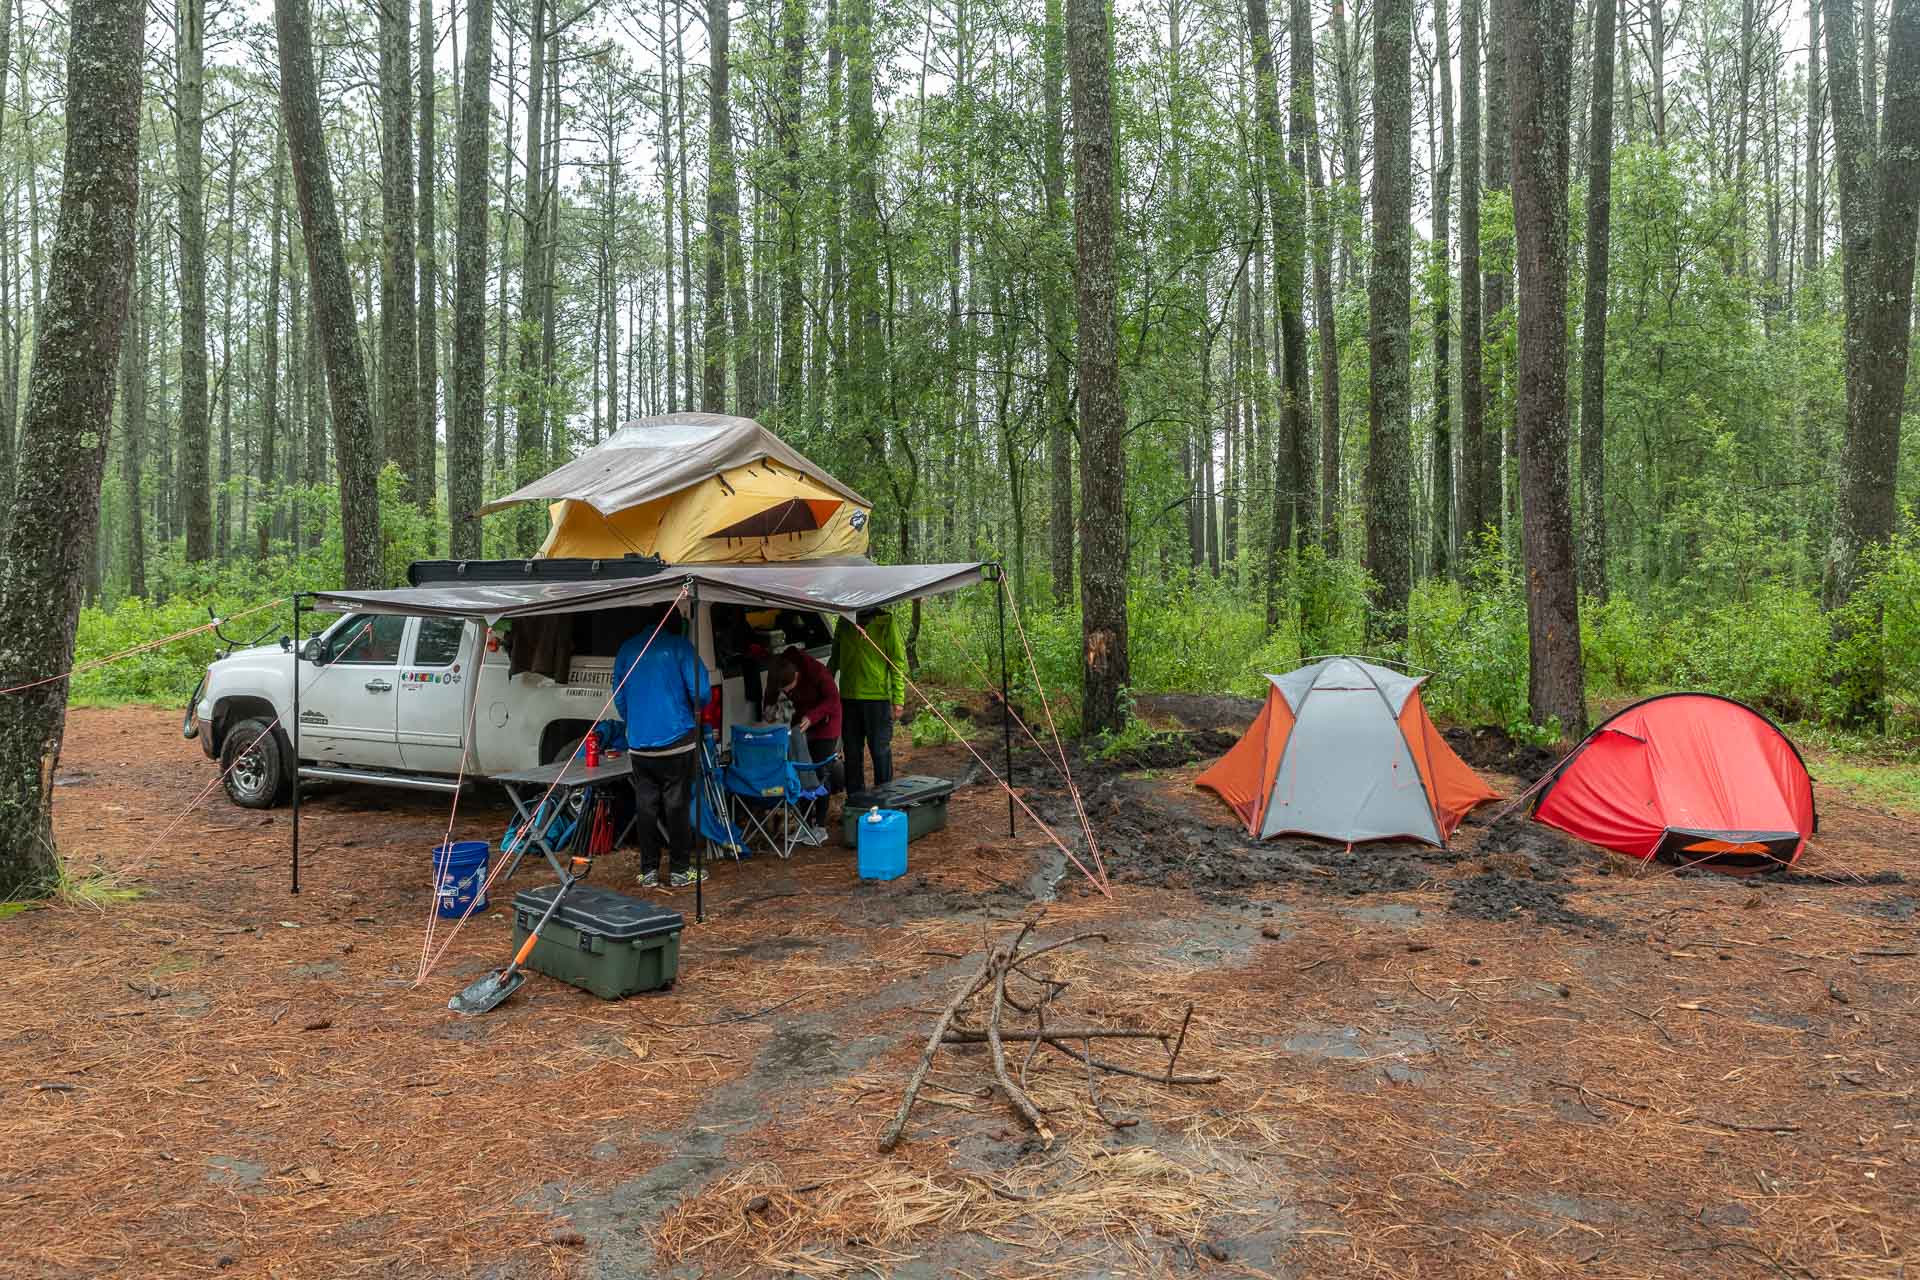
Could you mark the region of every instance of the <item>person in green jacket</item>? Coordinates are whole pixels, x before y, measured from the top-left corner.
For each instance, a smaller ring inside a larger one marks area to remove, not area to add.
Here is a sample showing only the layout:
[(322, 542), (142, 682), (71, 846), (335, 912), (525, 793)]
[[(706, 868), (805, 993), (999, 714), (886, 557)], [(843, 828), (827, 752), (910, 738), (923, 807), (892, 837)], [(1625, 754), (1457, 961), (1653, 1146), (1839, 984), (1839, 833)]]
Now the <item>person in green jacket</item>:
[(875, 787), (893, 781), (891, 747), (893, 724), (904, 711), (906, 688), (906, 660), (904, 638), (890, 612), (872, 609), (858, 615), (858, 627), (843, 617), (836, 628), (829, 668), (837, 674), (842, 706), (842, 736), (849, 797), (865, 789), (865, 752), (871, 751)]

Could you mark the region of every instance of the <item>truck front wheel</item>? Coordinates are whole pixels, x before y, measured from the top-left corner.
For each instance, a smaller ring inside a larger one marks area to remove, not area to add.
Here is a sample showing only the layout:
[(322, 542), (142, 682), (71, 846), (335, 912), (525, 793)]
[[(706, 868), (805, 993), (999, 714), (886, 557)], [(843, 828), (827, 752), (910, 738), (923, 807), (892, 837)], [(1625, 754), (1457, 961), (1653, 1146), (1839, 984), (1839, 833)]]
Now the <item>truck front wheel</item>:
[(231, 727), (226, 734), (220, 758), (226, 792), (233, 803), (243, 808), (266, 809), (279, 806), (289, 799), (291, 780), (287, 751), (280, 731), (257, 719), (247, 719)]

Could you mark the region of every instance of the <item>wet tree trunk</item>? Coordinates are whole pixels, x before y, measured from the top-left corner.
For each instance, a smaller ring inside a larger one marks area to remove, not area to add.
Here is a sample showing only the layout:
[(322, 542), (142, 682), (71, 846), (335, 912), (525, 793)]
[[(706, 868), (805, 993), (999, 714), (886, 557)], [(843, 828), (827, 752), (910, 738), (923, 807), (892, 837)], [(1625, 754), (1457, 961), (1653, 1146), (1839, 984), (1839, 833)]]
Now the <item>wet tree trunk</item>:
[(351, 278), (327, 163), (326, 142), (312, 58), (308, 8), (304, 0), (275, 0), (282, 111), (302, 224), (314, 310), (314, 343), (323, 357), (331, 407), (340, 498), (345, 584), (351, 589), (383, 586), (377, 483), (379, 460), (370, 407), (368, 382), (358, 340)]
[(431, 479), (418, 476), (419, 452), (417, 441), (418, 393), (415, 278), (416, 262), (410, 31), (408, 0), (380, 0), (380, 95), (383, 115), (381, 166), (382, 177), (381, 350), (380, 354), (381, 412), (377, 430), (384, 442), (385, 458), (400, 470), (404, 493), (414, 498), (422, 484), (430, 488)]
[(277, 477), (274, 470), (279, 418), (281, 258), (285, 227), (284, 210), (285, 184), (284, 143), (276, 120), (273, 167), (269, 275), (263, 320), (265, 381), (261, 418), (260, 470), (262, 491), (255, 537), (256, 557), (264, 561), (270, 552), (276, 506)]
[(1110, 80), (1111, 51), (1106, 0), (1066, 0), (1066, 46), (1074, 138), (1077, 343), (1083, 513), (1082, 528), (1083, 729), (1089, 733), (1119, 730), (1124, 718), (1122, 695), (1129, 683), (1127, 622), (1126, 413), (1120, 385), (1114, 258), (1116, 212)]
[(439, 274), (436, 237), (437, 189), (435, 53), (432, 0), (420, 0), (419, 11), (418, 267), (417, 344), (418, 391), (415, 436), (417, 448), (413, 494), (419, 511), (430, 516), (437, 504), (437, 435), (439, 396), (438, 343), (438, 304)]
[(233, 359), (232, 309), (234, 286), (233, 262), (235, 229), (236, 181), (238, 152), (237, 145), (228, 154), (226, 169), (226, 205), (223, 244), (222, 316), (220, 388), (220, 456), (215, 535), (216, 554), (222, 561), (230, 556), (232, 541), (232, 429), (231, 416), (233, 385), (237, 372)]
[(679, 372), (677, 360), (677, 291), (674, 280), (675, 240), (674, 150), (670, 108), (671, 96), (667, 79), (667, 2), (661, 0), (659, 12), (660, 76), (660, 136), (663, 233), (664, 237), (665, 313), (666, 328), (663, 337), (665, 349), (665, 402), (667, 413), (679, 411)]
[[(522, 236), (521, 288), (515, 373), (515, 485), (524, 485), (539, 477), (545, 464), (547, 439), (541, 361), (542, 295), (546, 278), (544, 252), (546, 240), (546, 173), (544, 164), (547, 22), (546, 0), (533, 0), (529, 40), (526, 173)], [(517, 546), (522, 554), (532, 554), (541, 543), (545, 525), (538, 504), (525, 504), (514, 516)]]
[(1379, 0), (1374, 15), (1372, 261), (1369, 273), (1369, 443), (1367, 465), (1367, 569), (1379, 586), (1374, 623), (1378, 633), (1393, 641), (1404, 637), (1411, 582), (1410, 274), (1411, 266), (1411, 0)]
[(126, 434), (123, 474), (127, 519), (128, 591), (133, 597), (144, 598), (147, 593), (146, 567), (144, 477), (150, 333), (148, 310), (152, 301), (152, 215), (150, 196), (141, 210), (139, 268), (140, 294), (138, 304), (130, 308), (122, 360), (123, 418)]
[[(1334, 300), (1332, 247), (1334, 234), (1331, 196), (1323, 177), (1313, 75), (1314, 58), (1304, 59), (1304, 78), (1297, 78), (1291, 90), (1305, 113), (1306, 147), (1312, 202), (1311, 219), (1315, 306), (1320, 368), (1319, 535), (1321, 546), (1330, 558), (1340, 555), (1339, 506), (1342, 450), (1340, 412), (1339, 351)], [(1311, 42), (1311, 9), (1306, 0), (1292, 0), (1292, 40)]]
[[(1482, 526), (1497, 532), (1504, 528), (1513, 505), (1505, 495), (1507, 438), (1511, 434), (1506, 395), (1507, 372), (1506, 335), (1511, 319), (1509, 315), (1510, 240), (1496, 252), (1494, 269), (1482, 272), (1482, 412), (1481, 453), (1477, 460)], [(1484, 192), (1498, 197), (1509, 188), (1510, 159), (1507, 33), (1513, 0), (1490, 0), (1489, 40), (1486, 46)]]
[[(143, 0), (76, 0), (69, 12), (64, 176), (47, 290), (36, 335), (12, 511), (4, 533), (6, 578), (0, 592), (0, 668), (9, 687), (69, 670), (83, 585), (94, 557), (116, 372), (127, 321), (138, 212), (140, 114), (146, 5)], [(53, 785), (64, 733), (68, 686), (58, 681), (13, 695), (0, 725), (0, 899), (46, 892), (61, 874), (52, 828)]]
[(1581, 507), (1581, 586), (1585, 595), (1602, 604), (1608, 597), (1607, 572), (1605, 386), (1609, 263), (1614, 49), (1617, 0), (1596, 0), (1592, 61), (1591, 124), (1589, 134), (1585, 283), (1582, 329), (1580, 440)]
[(1822, 0), (1808, 0), (1809, 41), (1807, 67), (1804, 202), (1804, 220), (1801, 255), (1805, 289), (1814, 289), (1813, 278), (1822, 261), (1825, 218), (1822, 190), (1825, 91), (1822, 82), (1821, 61), (1822, 35), (1821, 26)]
[(807, 5), (804, 0), (781, 0), (781, 94), (779, 132), (782, 158), (781, 193), (778, 210), (781, 233), (779, 276), (779, 317), (780, 325), (778, 411), (776, 422), (781, 430), (793, 431), (801, 425), (804, 402), (804, 349), (805, 323), (802, 278), (806, 250), (802, 234), (802, 178), (801, 129), (803, 108), (803, 76), (806, 58)]
[(1567, 388), (1568, 178), (1573, 9), (1559, 0), (1508, 0), (1505, 33), (1510, 90), (1519, 309), (1516, 432), (1519, 439), (1529, 643), (1529, 707), (1534, 724), (1557, 723), (1564, 737), (1577, 740), (1587, 732), (1568, 456), (1570, 441)]
[(874, 113), (875, 56), (872, 35), (873, 10), (871, 0), (849, 0), (844, 11), (848, 89), (849, 178), (850, 182), (848, 331), (846, 359), (848, 428), (871, 445), (874, 463), (884, 461), (884, 442), (877, 427), (882, 413), (880, 379), (884, 355), (880, 322), (879, 242), (881, 233), (878, 199), (879, 136)]
[(1432, 290), (1433, 321), (1434, 409), (1432, 447), (1431, 574), (1444, 577), (1451, 572), (1454, 549), (1454, 494), (1450, 350), (1451, 328), (1451, 290), (1449, 241), (1451, 189), (1455, 166), (1451, 33), (1446, 0), (1434, 0), (1434, 39), (1438, 75), (1439, 119), (1439, 160), (1433, 180), (1433, 259), (1429, 278)]
[[(1047, 274), (1042, 286), (1047, 334), (1047, 365), (1046, 402), (1050, 487), (1050, 566), (1055, 606), (1063, 607), (1072, 599), (1074, 585), (1073, 408), (1070, 384), (1073, 363), (1070, 267), (1063, 257), (1050, 254), (1043, 268)], [(1064, 23), (1061, 0), (1046, 0), (1043, 40), (1043, 108), (1046, 116), (1043, 176), (1048, 243), (1064, 250), (1072, 221), (1066, 198), (1064, 109), (1065, 85)]]
[(513, 222), (514, 129), (518, 57), (514, 23), (510, 21), (506, 24), (508, 55), (505, 63), (507, 76), (507, 97), (502, 149), (500, 262), (496, 324), (497, 351), (494, 368), (492, 463), (495, 476), (506, 475), (508, 465), (506, 444), (505, 415), (511, 397), (508, 383), (510, 308), (507, 303), (511, 270), (511, 237)]
[(486, 373), (484, 356), (487, 277), (489, 94), (492, 70), (493, 0), (467, 0), (467, 36), (456, 157), (456, 224), (452, 376), (447, 448), (450, 552), (454, 558), (476, 558), (484, 554), (479, 509), (483, 499), (484, 414)]
[(193, 564), (211, 559), (215, 547), (210, 472), (207, 334), (204, 139), (204, 61), (205, 21), (204, 0), (178, 0), (176, 11), (176, 145), (181, 333), (181, 370), (179, 504), (184, 513), (186, 558)]
[[(729, 296), (736, 273), (728, 258), (737, 238), (738, 203), (733, 169), (728, 96), (730, 41), (730, 0), (708, 0), (709, 71), (709, 119), (705, 261), (702, 410), (709, 413), (726, 413), (729, 343), (728, 316)], [(743, 348), (748, 342), (745, 309), (737, 309), (734, 318), (735, 336)], [(740, 384), (735, 393), (744, 401), (752, 396), (751, 388)]]

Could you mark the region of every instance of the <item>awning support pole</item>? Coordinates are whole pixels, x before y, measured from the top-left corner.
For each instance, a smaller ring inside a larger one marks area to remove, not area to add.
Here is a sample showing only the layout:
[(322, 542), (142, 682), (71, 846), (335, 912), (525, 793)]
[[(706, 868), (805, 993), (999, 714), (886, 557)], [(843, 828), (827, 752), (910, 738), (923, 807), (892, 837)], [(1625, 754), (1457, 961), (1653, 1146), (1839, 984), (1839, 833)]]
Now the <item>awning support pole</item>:
[[(690, 825), (694, 828), (693, 833), (696, 900), (696, 923), (704, 924), (703, 884), (704, 880), (704, 842), (697, 827), (696, 814), (690, 814)], [(696, 659), (704, 667), (704, 660), (699, 653), (699, 601), (697, 580), (689, 578), (690, 600), (689, 632)], [(704, 708), (696, 706), (694, 712), (696, 739), (696, 750), (703, 754), (704, 725), (701, 719)], [(698, 810), (693, 796), (689, 796), (690, 806)]]
[(300, 747), (301, 713), (300, 709), (301, 649), (300, 624), (304, 592), (293, 593), (293, 618), (291, 644), (293, 683), (292, 706), (293, 710), (291, 778), (291, 893), (299, 895), (300, 803)]
[(1015, 822), (1014, 773), (1011, 746), (1011, 721), (1012, 717), (1005, 631), (1006, 609), (1006, 581), (1004, 569), (996, 562), (995, 573), (997, 587), (996, 598), (1003, 706), (1004, 772), (1008, 790), (1009, 838), (1015, 836)]

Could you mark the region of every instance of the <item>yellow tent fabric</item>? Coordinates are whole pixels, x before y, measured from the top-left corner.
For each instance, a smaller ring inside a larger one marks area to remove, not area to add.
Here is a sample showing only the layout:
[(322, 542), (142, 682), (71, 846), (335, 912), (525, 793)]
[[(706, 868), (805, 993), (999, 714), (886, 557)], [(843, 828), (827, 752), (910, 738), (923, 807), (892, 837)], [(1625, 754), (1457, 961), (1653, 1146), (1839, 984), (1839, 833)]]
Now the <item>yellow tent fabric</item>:
[(671, 493), (605, 515), (586, 501), (563, 499), (549, 504), (550, 532), (538, 554), (543, 557), (617, 558), (629, 553), (656, 555), (670, 563), (780, 562), (866, 554), (871, 510), (808, 476), (766, 457), (705, 478)]

